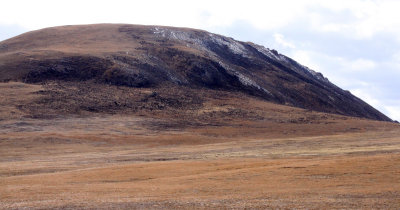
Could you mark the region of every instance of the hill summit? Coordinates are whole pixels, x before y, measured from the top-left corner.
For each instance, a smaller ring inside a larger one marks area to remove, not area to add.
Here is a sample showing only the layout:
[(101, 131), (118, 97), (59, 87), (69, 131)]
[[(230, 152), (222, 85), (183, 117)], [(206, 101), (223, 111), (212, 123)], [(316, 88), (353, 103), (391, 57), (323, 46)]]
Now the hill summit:
[[(211, 90), (235, 92), (256, 97), (270, 102), (317, 111), (391, 122), (389, 118), (355, 96), (333, 84), (321, 74), (302, 65), (290, 58), (278, 52), (250, 42), (243, 42), (227, 37), (195, 29), (169, 27), (114, 24), (96, 24), (94, 25), (64, 26), (43, 29), (26, 33), (10, 39), (0, 42), (0, 81), (19, 81), (31, 83), (41, 83), (49, 81), (86, 82), (138, 88), (178, 88), (184, 90)], [(151, 97), (156, 97), (155, 92)]]

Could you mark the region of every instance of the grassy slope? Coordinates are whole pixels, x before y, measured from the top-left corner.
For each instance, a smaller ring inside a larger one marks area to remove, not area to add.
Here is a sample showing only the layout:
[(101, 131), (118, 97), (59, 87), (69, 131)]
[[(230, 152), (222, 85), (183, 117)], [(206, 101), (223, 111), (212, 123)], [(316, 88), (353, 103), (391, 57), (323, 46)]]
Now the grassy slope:
[[(49, 83), (44, 86), (19, 83), (2, 83), (0, 123), (0, 208), (143, 208), (220, 208), (224, 207), (241, 208), (384, 208), (399, 209), (400, 169), (400, 129), (397, 124), (373, 121), (314, 112), (265, 102), (246, 96), (234, 97), (224, 92), (214, 93), (194, 109), (185, 109), (181, 102), (161, 111), (153, 110), (172, 93), (149, 89), (141, 89), (131, 92), (122, 89), (124, 93), (134, 95), (134, 101), (148, 100), (143, 108), (127, 112), (131, 109), (114, 105), (105, 112), (85, 111), (75, 112), (76, 108), (60, 109), (56, 102), (46, 103), (46, 97), (58, 95), (71, 100), (68, 106), (77, 107), (74, 95), (61, 95), (62, 90)], [(89, 90), (86, 94), (91, 95), (87, 100), (92, 103), (98, 96)], [(67, 92), (80, 89), (69, 83)], [(115, 94), (122, 99), (115, 99), (119, 104), (123, 100), (123, 94)], [(157, 91), (157, 98), (147, 98)], [(246, 107), (253, 112), (242, 112)], [(43, 113), (42, 106), (50, 113)]]

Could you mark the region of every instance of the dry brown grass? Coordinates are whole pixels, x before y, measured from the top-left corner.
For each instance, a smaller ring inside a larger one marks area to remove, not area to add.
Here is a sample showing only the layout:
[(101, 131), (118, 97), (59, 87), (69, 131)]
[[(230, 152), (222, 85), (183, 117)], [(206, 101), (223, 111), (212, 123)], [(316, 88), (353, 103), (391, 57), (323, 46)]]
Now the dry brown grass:
[[(0, 91), (2, 108), (0, 126), (0, 209), (29, 208), (91, 208), (95, 209), (124, 208), (183, 208), (187, 209), (224, 208), (247, 208), (348, 209), (400, 209), (400, 127), (396, 124), (372, 121), (314, 112), (269, 103), (250, 98), (243, 100), (227, 100), (223, 97), (205, 102), (198, 110), (183, 112), (179, 116), (196, 116), (197, 124), (185, 126), (179, 123), (179, 118), (172, 121), (175, 126), (166, 127), (168, 114), (143, 111), (140, 115), (106, 114), (98, 113), (82, 117), (66, 114), (55, 118), (37, 119), (23, 117), (31, 115), (18, 107), (43, 97), (35, 92), (44, 87), (19, 83), (3, 83)], [(238, 118), (223, 115), (233, 109), (238, 110), (250, 105), (254, 113)], [(224, 119), (215, 123), (204, 123), (214, 118)]]
[(10, 82), (8, 83), (0, 83), (0, 105), (1, 103), (0, 110), (0, 120), (11, 119), (17, 119), (23, 117), (24, 113), (18, 109), (18, 105), (28, 103), (33, 100), (39, 97), (35, 92), (42, 90), (42, 87), (38, 85), (32, 85), (16, 82)]

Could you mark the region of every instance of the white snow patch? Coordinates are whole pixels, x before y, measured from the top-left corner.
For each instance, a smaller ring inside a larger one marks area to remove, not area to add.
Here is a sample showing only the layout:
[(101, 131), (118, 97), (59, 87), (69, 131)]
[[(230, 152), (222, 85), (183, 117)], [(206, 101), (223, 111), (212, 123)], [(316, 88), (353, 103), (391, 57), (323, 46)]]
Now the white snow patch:
[(301, 69), (299, 69), (293, 66), (290, 62), (286, 56), (282, 55), (277, 52), (273, 50), (271, 50), (260, 45), (252, 44), (257, 50), (265, 55), (270, 58), (281, 63), (283, 63), (289, 65), (291, 69), (297, 69), (297, 71), (309, 72), (313, 77), (319, 80), (321, 80), (325, 82), (329, 82), (330, 83), (328, 79), (324, 77), (321, 73), (315, 71), (295, 61), (295, 63), (299, 65)]
[(196, 35), (192, 33), (194, 32), (187, 31), (175, 30), (167, 28), (161, 28), (155, 27), (153, 33), (165, 38), (185, 42), (187, 47), (198, 49), (201, 51), (208, 51), (208, 50), (205, 46), (204, 41), (196, 37)]
[(218, 35), (210, 34), (210, 38), (216, 43), (220, 45), (224, 45), (228, 47), (233, 53), (246, 56), (247, 55), (247, 51), (245, 47), (239, 42), (234, 40), (234, 39), (226, 37), (222, 37)]
[(243, 85), (251, 87), (254, 87), (270, 95), (272, 95), (269, 91), (264, 88), (260, 86), (254, 81), (242, 74), (235, 70), (231, 68), (227, 65), (220, 61), (219, 64), (224, 68), (230, 72), (234, 75), (238, 77), (239, 80)]
[[(167, 28), (163, 28), (155, 27), (153, 31), (154, 34), (157, 34), (165, 38), (172, 39), (180, 41), (188, 42), (186, 46), (195, 48), (200, 49), (204, 51), (211, 52), (207, 47), (204, 40), (199, 38), (192, 32), (188, 31), (176, 30)], [(209, 33), (210, 40), (219, 45), (224, 45), (228, 47), (233, 53), (245, 56), (247, 56), (247, 51), (245, 47), (239, 42), (234, 40), (234, 39), (213, 34)]]
[(274, 60), (279, 61), (285, 61), (287, 62), (286, 58), (284, 57), (286, 56), (281, 55), (275, 51), (269, 49), (264, 47), (264, 46), (259, 45), (252, 43), (253, 48), (254, 47), (260, 52), (266, 56)]

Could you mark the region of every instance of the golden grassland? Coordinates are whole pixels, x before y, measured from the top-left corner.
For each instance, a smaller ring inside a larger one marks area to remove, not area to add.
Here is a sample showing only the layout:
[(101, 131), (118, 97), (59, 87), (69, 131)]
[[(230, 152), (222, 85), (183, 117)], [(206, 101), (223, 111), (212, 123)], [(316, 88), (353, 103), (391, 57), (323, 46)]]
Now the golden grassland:
[[(306, 111), (255, 100), (250, 103), (255, 111), (280, 121), (230, 119), (229, 123), (214, 125), (163, 127), (167, 119), (149, 115), (100, 114), (82, 117), (71, 115), (56, 118), (42, 119), (29, 118), (18, 106), (42, 96), (34, 93), (41, 90), (42, 86), (19, 83), (2, 83), (1, 87), (0, 134), (0, 209), (84, 208), (88, 209), (131, 208), (149, 209), (170, 208), (197, 209), (218, 208), (242, 208), (353, 209), (400, 209), (400, 127), (393, 123), (380, 122), (320, 113), (312, 113), (313, 121), (298, 120)], [(214, 100), (206, 103), (197, 113), (226, 111), (227, 107), (248, 106), (244, 103)]]

